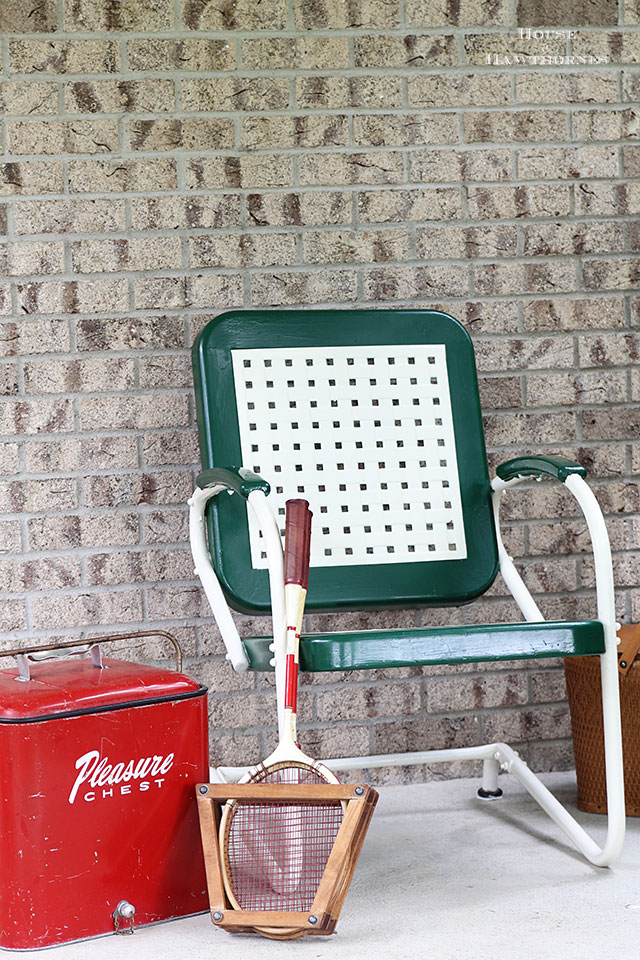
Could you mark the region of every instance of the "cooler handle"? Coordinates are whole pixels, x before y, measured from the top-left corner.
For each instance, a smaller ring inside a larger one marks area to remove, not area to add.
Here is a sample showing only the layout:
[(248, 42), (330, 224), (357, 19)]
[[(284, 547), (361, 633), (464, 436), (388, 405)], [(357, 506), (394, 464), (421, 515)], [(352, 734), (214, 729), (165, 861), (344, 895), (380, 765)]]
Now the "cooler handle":
[(62, 658), (68, 655), (68, 651), (72, 650), (71, 656), (85, 654), (90, 652), (93, 665), (102, 670), (102, 657), (100, 644), (104, 643), (127, 640), (140, 639), (148, 637), (162, 637), (166, 639), (173, 645), (176, 658), (176, 672), (182, 672), (182, 650), (178, 641), (174, 636), (163, 630), (141, 631), (108, 636), (98, 636), (89, 641), (85, 640), (78, 640), (42, 646), (23, 647), (0, 652), (0, 658), (12, 656), (18, 660), (19, 680), (30, 681), (30, 662)]

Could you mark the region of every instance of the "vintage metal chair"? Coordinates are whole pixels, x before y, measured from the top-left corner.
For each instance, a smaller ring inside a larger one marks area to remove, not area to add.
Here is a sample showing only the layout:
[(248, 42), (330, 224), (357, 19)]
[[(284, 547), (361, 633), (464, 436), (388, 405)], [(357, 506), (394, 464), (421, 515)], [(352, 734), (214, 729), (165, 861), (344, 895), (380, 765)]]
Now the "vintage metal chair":
[[(462, 325), (444, 313), (426, 310), (231, 311), (209, 322), (194, 344), (193, 361), (203, 470), (190, 503), (190, 528), (194, 562), (236, 671), (276, 669), (276, 688), (282, 705), (283, 586), (280, 529), (287, 497), (306, 497), (314, 514), (311, 571), (307, 608), (312, 611), (459, 605), (483, 595), (500, 571), (526, 621), (478, 626), (314, 634), (301, 640), (301, 670), (324, 671), (581, 655), (601, 657), (609, 831), (601, 849), (506, 743), (325, 761), (333, 770), (469, 759), (483, 760), (482, 797), (499, 797), (498, 772), (511, 771), (590, 862), (608, 866), (620, 853), (625, 825), (612, 562), (607, 532), (598, 503), (584, 480), (585, 468), (560, 456), (527, 456), (502, 463), (493, 482), (489, 480), (472, 342)], [(596, 571), (597, 620), (546, 622), (501, 542), (498, 511), (504, 491), (528, 478), (561, 481), (579, 501), (591, 535)], [(238, 611), (273, 613), (273, 638), (240, 638), (226, 600)], [(238, 779), (242, 768), (219, 768), (220, 779)]]

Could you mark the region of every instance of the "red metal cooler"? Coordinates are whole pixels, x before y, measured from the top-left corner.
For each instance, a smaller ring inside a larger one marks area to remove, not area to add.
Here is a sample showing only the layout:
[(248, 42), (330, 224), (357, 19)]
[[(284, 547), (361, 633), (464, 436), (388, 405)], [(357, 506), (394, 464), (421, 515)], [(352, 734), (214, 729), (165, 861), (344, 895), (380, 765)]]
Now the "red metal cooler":
[(178, 672), (102, 657), (98, 645), (83, 646), (92, 659), (33, 662), (22, 651), (18, 669), (0, 670), (0, 947), (10, 949), (41, 948), (206, 911), (208, 904), (194, 784), (208, 780), (207, 688)]

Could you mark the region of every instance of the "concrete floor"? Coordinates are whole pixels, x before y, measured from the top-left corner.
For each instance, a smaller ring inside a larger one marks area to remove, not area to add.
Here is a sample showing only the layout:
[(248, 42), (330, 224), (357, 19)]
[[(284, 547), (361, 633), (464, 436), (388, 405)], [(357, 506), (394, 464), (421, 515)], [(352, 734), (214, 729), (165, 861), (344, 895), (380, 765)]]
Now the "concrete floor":
[[(475, 799), (478, 780), (460, 780), (384, 788), (334, 937), (310, 937), (290, 942), (275, 942), (257, 936), (233, 935), (214, 928), (207, 915), (139, 929), (133, 936), (109, 937), (47, 950), (47, 960), (206, 960), (219, 956), (225, 960), (271, 960), (275, 958), (393, 960), (487, 960), (494, 957), (515, 960), (586, 960), (635, 960), (640, 954), (640, 820), (629, 819), (626, 846), (620, 859), (611, 869), (593, 868), (565, 842), (559, 830), (539, 809), (511, 776), (499, 780), (506, 796), (500, 802), (484, 803)], [(563, 773), (542, 777), (561, 800), (570, 803), (575, 795), (574, 775)], [(580, 814), (580, 819), (600, 840), (606, 828), (602, 817)]]

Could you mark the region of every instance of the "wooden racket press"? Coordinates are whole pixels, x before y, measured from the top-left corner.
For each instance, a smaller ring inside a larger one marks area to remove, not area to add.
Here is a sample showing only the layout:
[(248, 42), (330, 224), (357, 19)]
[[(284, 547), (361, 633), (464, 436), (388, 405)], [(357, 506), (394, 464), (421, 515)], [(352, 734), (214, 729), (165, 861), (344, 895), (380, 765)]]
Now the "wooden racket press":
[[(197, 784), (196, 791), (212, 923), (230, 932), (256, 932), (273, 939), (292, 939), (308, 935), (328, 935), (334, 932), (379, 794), (370, 787), (362, 784), (322, 784), (318, 785), (282, 783), (212, 784)], [(296, 805), (333, 802), (343, 806), (343, 818), (310, 909), (298, 912), (281, 912), (273, 910), (248, 910), (235, 908), (230, 902), (225, 886), (219, 835), (222, 806), (229, 800), (254, 804), (281, 802)]]

